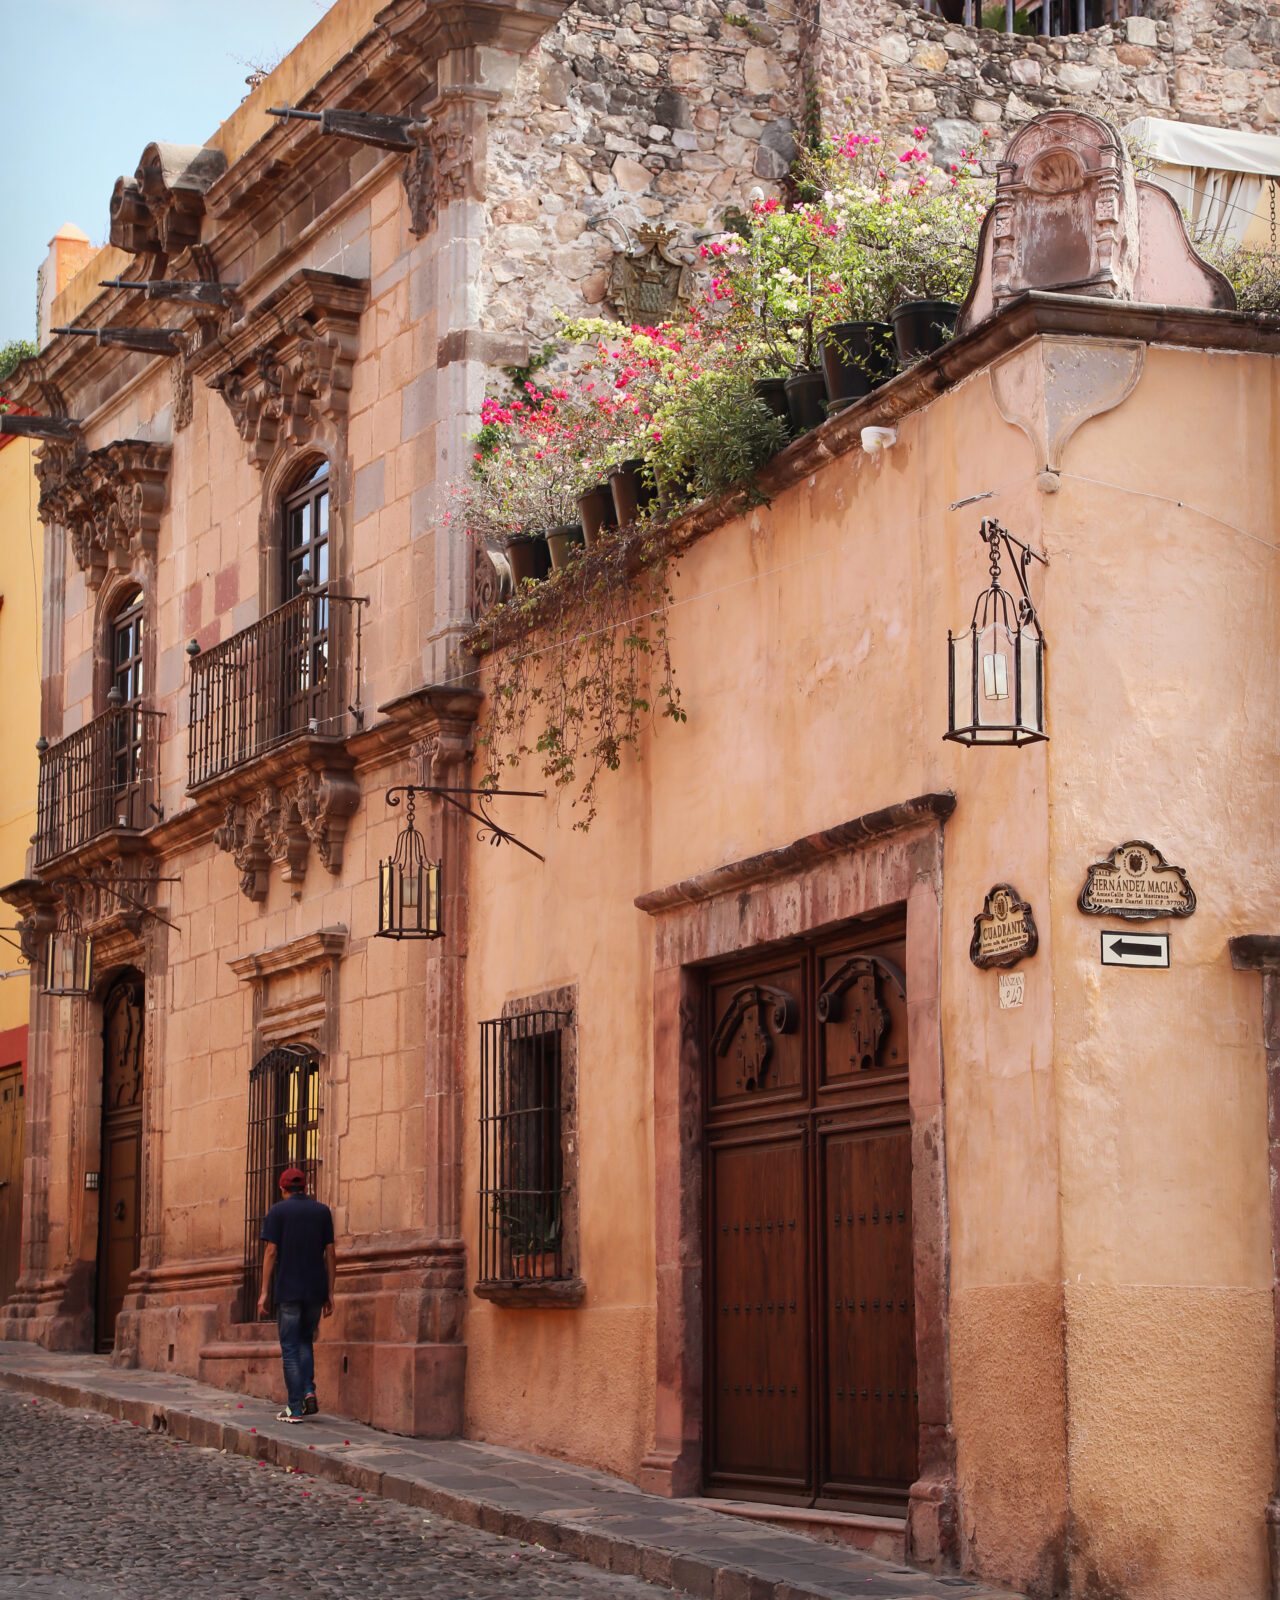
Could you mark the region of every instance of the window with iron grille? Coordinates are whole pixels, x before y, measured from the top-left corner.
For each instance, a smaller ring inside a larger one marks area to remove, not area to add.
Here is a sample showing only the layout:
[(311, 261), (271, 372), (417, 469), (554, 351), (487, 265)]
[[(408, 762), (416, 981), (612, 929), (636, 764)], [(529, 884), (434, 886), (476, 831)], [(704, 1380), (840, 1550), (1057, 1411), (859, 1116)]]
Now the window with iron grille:
[(510, 1007), (509, 1014), (481, 1024), (480, 1127), (480, 1253), (477, 1292), (502, 1285), (518, 1294), (543, 1286), (576, 1284), (576, 1140), (574, 1131), (576, 1067), (572, 1009), (525, 1003)]
[(318, 1144), (320, 1110), (319, 1058), (309, 1048), (288, 1044), (268, 1050), (250, 1072), (242, 1320), (256, 1321), (264, 1246), (259, 1242), (262, 1222), (271, 1205), (280, 1197), (279, 1176), (286, 1167), (298, 1166), (307, 1177), (306, 1193), (315, 1195), (319, 1161)]

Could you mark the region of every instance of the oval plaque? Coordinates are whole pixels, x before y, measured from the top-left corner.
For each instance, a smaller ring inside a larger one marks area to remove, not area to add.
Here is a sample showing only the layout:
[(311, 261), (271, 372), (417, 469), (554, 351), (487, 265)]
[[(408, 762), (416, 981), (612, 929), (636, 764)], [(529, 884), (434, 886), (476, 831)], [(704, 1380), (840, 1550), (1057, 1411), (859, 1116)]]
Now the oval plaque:
[(1196, 897), (1183, 868), (1168, 864), (1159, 850), (1147, 841), (1132, 840), (1117, 847), (1106, 860), (1090, 865), (1078, 902), (1080, 910), (1088, 914), (1135, 920), (1190, 916), (1196, 910)]
[(1038, 947), (1038, 934), (1030, 905), (1021, 898), (1013, 886), (1002, 883), (994, 885), (985, 898), (983, 909), (974, 919), (974, 929), (970, 950), (970, 959), (978, 968), (1010, 967), (1035, 953)]

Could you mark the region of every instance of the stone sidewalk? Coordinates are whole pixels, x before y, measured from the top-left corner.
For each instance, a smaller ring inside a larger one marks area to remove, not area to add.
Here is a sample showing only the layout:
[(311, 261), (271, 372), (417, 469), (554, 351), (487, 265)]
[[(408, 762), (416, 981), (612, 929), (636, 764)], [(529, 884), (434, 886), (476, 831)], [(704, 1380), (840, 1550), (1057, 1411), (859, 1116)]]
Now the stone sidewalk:
[(258, 1458), (425, 1510), (470, 1527), (537, 1545), (612, 1572), (642, 1578), (706, 1600), (846, 1600), (853, 1595), (891, 1600), (1015, 1600), (1009, 1594), (960, 1577), (936, 1577), (694, 1505), (651, 1495), (603, 1473), (472, 1441), (416, 1441), (322, 1416), (300, 1427), (275, 1422), (276, 1406), (171, 1375), (113, 1368), (105, 1357), (50, 1353), (32, 1345), (0, 1342), (0, 1386), (129, 1421), (192, 1444)]

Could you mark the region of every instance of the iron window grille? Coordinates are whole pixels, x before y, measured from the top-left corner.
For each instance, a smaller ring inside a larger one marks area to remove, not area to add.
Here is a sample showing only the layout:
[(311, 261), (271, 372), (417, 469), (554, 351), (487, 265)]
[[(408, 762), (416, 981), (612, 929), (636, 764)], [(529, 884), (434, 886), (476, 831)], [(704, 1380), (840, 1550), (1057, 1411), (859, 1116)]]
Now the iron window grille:
[(315, 1195), (319, 1161), (318, 1146), (320, 1107), (319, 1059), (313, 1051), (298, 1045), (285, 1045), (268, 1050), (250, 1072), (242, 1320), (257, 1321), (257, 1304), (261, 1286), (263, 1247), (259, 1238), (264, 1217), (277, 1198), (280, 1173), (289, 1166), (299, 1166), (306, 1176), (306, 1193)]
[(480, 1283), (524, 1284), (562, 1280), (571, 1275), (566, 1269), (565, 1206), (565, 1166), (563, 1142), (563, 1035), (573, 1021), (571, 1012), (539, 1010), (481, 1022), (480, 1148)]

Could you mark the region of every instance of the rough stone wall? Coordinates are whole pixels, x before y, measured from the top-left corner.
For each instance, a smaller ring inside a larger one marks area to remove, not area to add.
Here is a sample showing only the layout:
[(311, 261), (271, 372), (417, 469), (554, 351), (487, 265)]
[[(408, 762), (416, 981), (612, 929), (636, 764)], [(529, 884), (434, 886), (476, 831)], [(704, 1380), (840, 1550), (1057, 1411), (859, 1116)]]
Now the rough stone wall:
[(699, 234), (719, 230), (726, 208), (744, 205), (753, 186), (772, 193), (789, 168), (803, 99), (800, 28), (795, 6), (783, 0), (579, 0), (522, 68), (515, 89), (490, 123), (486, 201), (489, 227), (481, 287), (486, 327), (539, 342), (553, 330), (555, 310), (592, 315), (602, 308), (613, 256), (640, 224), (660, 221), (676, 228), (685, 255)]
[(952, 25), (907, 0), (822, 0), (812, 73), (820, 86), (824, 121), (835, 128), (851, 122), (899, 133), (918, 121), (929, 124), (936, 153), (948, 159), (988, 128), (1001, 137), (1042, 111), (1065, 107), (1101, 114), (1121, 125), (1144, 115), (1256, 130), (1280, 122), (1280, 8), (1271, 0), (1166, 0), (1158, 15), (1134, 17), (1082, 34), (1048, 39)]

